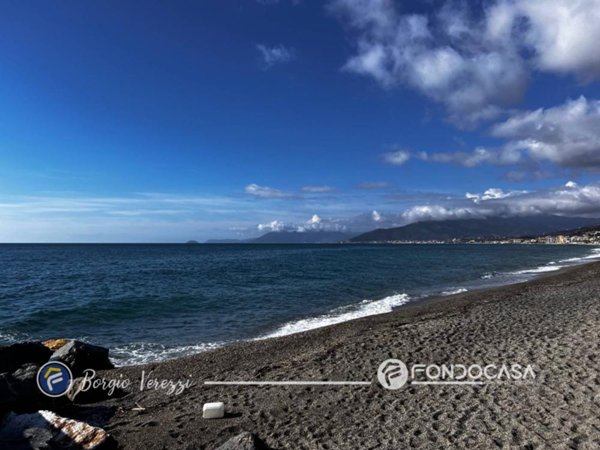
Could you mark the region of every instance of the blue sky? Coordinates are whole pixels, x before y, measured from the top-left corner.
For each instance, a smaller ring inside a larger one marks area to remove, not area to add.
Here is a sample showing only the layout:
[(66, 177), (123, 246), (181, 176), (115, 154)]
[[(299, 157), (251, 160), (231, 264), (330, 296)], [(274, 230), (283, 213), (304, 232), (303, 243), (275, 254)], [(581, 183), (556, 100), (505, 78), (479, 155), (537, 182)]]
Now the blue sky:
[(232, 1), (118, 2), (79, 2), (5, 1), (0, 3), (0, 242), (178, 242), (193, 239), (254, 236), (273, 229), (333, 229), (357, 231), (427, 219), (545, 213), (600, 215), (600, 189), (596, 183), (600, 159), (600, 56), (594, 44), (600, 37), (600, 4), (598, 0), (550, 0), (542, 9), (532, 0), (473, 2), (397, 2), (382, 0), (340, 0), (328, 1)]

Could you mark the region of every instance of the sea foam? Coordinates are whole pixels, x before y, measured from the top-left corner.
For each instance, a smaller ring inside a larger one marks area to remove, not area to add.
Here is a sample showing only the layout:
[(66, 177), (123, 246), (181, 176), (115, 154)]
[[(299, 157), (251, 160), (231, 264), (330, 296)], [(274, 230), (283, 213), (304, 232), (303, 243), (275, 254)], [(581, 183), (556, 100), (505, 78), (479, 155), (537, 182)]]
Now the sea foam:
[(373, 315), (391, 312), (394, 308), (402, 305), (408, 302), (411, 298), (406, 294), (402, 293), (389, 296), (379, 300), (364, 300), (357, 305), (337, 308), (324, 315), (288, 322), (273, 332), (257, 339), (263, 339), (288, 335), (336, 324), (359, 318)]
[(166, 360), (199, 353), (218, 348), (226, 343), (204, 343), (192, 345), (172, 346), (166, 346), (162, 344), (154, 343), (134, 343), (116, 347), (110, 350), (111, 358), (116, 366), (132, 365), (136, 365)]
[(442, 292), (441, 295), (446, 296), (453, 295), (466, 292), (468, 291), (468, 289), (461, 287), (462, 288), (458, 288)]
[(555, 264), (549, 264), (541, 266), (535, 268), (522, 270), (513, 272), (515, 274), (521, 275), (522, 274), (533, 274), (549, 272), (556, 271), (562, 268), (563, 266)]

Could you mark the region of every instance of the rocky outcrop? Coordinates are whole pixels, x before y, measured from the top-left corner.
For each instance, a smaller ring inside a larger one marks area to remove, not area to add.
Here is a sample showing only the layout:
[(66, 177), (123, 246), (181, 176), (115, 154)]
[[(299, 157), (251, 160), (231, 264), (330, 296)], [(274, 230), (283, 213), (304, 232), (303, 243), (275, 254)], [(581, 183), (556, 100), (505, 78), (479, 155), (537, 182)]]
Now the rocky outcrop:
[(37, 449), (41, 450), (66, 449), (105, 450), (115, 448), (115, 442), (107, 432), (101, 428), (92, 426), (86, 423), (62, 417), (50, 411), (41, 410), (34, 413), (17, 415), (13, 413), (8, 414), (0, 425), (0, 444), (1, 448), (20, 449)]
[[(42, 394), (37, 386), (36, 377), (39, 367), (37, 364), (28, 363), (22, 366), (12, 373), (8, 373), (0, 374), (0, 412), (10, 410), (20, 412), (29, 412), (43, 407), (52, 403), (52, 399)], [(60, 399), (57, 399), (53, 404), (61, 404)]]
[(244, 432), (240, 434), (233, 437), (217, 448), (217, 450), (268, 450), (268, 446), (260, 439), (255, 435), (248, 432)]
[(109, 350), (106, 348), (89, 344), (75, 340), (70, 340), (53, 353), (50, 358), (51, 361), (59, 361), (68, 365), (75, 377), (81, 376), (85, 369), (103, 370), (115, 368), (110, 361), (109, 356)]
[[(114, 367), (110, 361), (108, 349), (74, 340), (57, 339), (42, 342), (26, 342), (0, 347), (0, 414), (9, 411), (15, 411), (19, 413), (31, 412), (51, 406), (58, 407), (65, 404), (70, 400), (79, 403), (87, 403), (106, 399), (105, 393), (91, 390), (84, 393), (74, 393), (71, 397), (67, 396), (52, 399), (44, 395), (38, 388), (36, 377), (40, 366), (50, 360), (63, 362), (70, 367), (74, 377), (78, 377), (88, 368), (96, 370), (110, 369)], [(52, 349), (56, 349), (53, 354)]]
[(52, 351), (42, 344), (38, 342), (25, 342), (13, 344), (8, 346), (0, 347), (0, 373), (11, 373), (18, 369), (26, 363), (32, 363), (41, 365), (47, 361), (52, 356)]
[(50, 360), (63, 362), (69, 366), (74, 376), (80, 376), (85, 369), (103, 370), (114, 368), (108, 357), (108, 349), (73, 340), (53, 339), (45, 342), (26, 342), (0, 347), (0, 449), (79, 449), (100, 450), (114, 447), (114, 441), (105, 430), (80, 421), (64, 418), (46, 409), (51, 408), (64, 414), (68, 410), (67, 416), (75, 413), (75, 417), (89, 419), (88, 414), (82, 412), (91, 409), (73, 403), (93, 402), (107, 398), (103, 391), (91, 390), (83, 393), (51, 398), (41, 392), (37, 383), (37, 375), (41, 366)]

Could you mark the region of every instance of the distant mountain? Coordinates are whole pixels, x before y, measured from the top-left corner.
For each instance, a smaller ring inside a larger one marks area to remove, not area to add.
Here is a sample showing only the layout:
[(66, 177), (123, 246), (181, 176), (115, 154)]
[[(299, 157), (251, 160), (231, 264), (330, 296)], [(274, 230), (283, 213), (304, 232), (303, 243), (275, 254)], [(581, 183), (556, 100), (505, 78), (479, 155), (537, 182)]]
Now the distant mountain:
[(346, 241), (355, 235), (346, 233), (334, 231), (308, 231), (304, 232), (290, 231), (281, 231), (277, 232), (270, 232), (255, 239), (246, 241), (249, 243), (266, 244), (291, 244), (334, 243), (342, 241)]
[(246, 242), (246, 241), (235, 239), (210, 239), (204, 242), (207, 244), (235, 244), (242, 243)]
[(600, 219), (554, 216), (537, 216), (504, 218), (468, 219), (437, 221), (423, 221), (396, 228), (384, 229), (378, 229), (359, 235), (349, 240), (352, 242), (412, 241), (450, 240), (455, 239), (486, 239), (504, 237), (536, 236), (600, 224)]
[(600, 235), (600, 224), (598, 225), (590, 226), (577, 228), (575, 229), (563, 230), (556, 232), (549, 233), (546, 235), (552, 236), (556, 236), (560, 235), (572, 237), (573, 236), (599, 235)]

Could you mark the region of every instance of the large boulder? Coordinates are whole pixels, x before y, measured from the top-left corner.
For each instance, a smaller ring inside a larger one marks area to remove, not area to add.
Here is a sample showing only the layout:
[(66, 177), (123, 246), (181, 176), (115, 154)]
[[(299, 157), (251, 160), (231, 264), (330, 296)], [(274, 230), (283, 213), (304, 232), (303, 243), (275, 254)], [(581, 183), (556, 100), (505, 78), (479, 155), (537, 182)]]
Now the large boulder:
[(75, 340), (70, 340), (51, 355), (50, 360), (62, 362), (68, 365), (72, 372), (74, 377), (81, 376), (86, 369), (102, 370), (115, 368), (110, 361), (109, 356), (109, 349), (102, 347), (89, 344)]
[(14, 413), (8, 414), (0, 425), (0, 445), (5, 445), (1, 448), (20, 449), (37, 449), (41, 450), (68, 449), (104, 450), (114, 448), (116, 443), (104, 429), (92, 426), (86, 423), (62, 417), (50, 411), (41, 410), (34, 413), (18, 415)]
[(16, 370), (13, 374), (8, 373), (0, 374), (0, 411), (5, 412), (9, 410), (17, 410), (20, 412), (27, 412), (39, 409), (40, 405), (44, 400), (43, 396), (37, 386), (36, 377), (37, 371), (39, 367), (35, 364), (27, 364)]
[(13, 372), (23, 365), (29, 363), (41, 365), (49, 360), (52, 354), (52, 351), (42, 344), (38, 342), (24, 342), (0, 347), (0, 373)]
[(247, 432), (243, 432), (233, 437), (217, 448), (217, 450), (268, 450), (268, 446), (260, 439), (254, 434)]
[(19, 413), (32, 412), (51, 405), (56, 406), (61, 406), (67, 403), (66, 398), (51, 398), (43, 394), (38, 387), (36, 379), (39, 368), (38, 364), (25, 364), (12, 373), (0, 374), (0, 412), (14, 411)]

